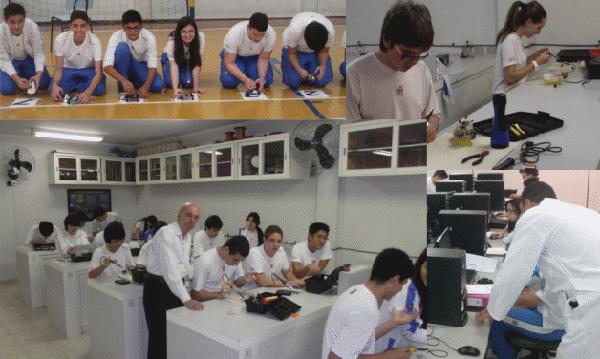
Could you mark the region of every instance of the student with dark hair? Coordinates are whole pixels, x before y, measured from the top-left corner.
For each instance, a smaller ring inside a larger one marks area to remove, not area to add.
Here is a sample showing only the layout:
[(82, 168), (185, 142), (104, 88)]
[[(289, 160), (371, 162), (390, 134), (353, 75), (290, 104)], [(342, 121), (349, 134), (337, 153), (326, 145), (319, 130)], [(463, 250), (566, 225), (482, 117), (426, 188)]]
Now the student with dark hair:
[(543, 300), (548, 310), (558, 312), (566, 331), (557, 350), (557, 358), (594, 358), (600, 350), (600, 334), (597, 329), (600, 319), (600, 213), (591, 209), (557, 200), (555, 192), (547, 183), (539, 181), (531, 184), (524, 189), (521, 199), (522, 215), (517, 223), (503, 266), (496, 279), (492, 289), (487, 309), (478, 315), (479, 323), (492, 319), (502, 321), (521, 294), (522, 290), (529, 282), (537, 265), (545, 279), (546, 291)]
[(151, 227), (156, 226), (156, 225), (158, 221), (157, 217), (153, 215), (149, 215), (149, 216), (143, 218), (137, 221), (132, 231), (131, 237), (135, 240), (142, 240), (142, 236), (146, 230), (147, 230)]
[(191, 295), (195, 300), (203, 301), (220, 298), (221, 299), (225, 298), (229, 293), (232, 285), (240, 287), (254, 280), (252, 275), (245, 276), (242, 266), (242, 263), (249, 254), (249, 245), (246, 238), (238, 235), (230, 238), (223, 245), (210, 249), (194, 260), (194, 272)]
[(427, 178), (427, 193), (435, 193), (436, 191), (436, 183), (441, 180), (444, 180), (448, 178), (448, 173), (444, 170), (436, 170), (433, 174), (432, 176)]
[[(425, 248), (419, 256), (415, 264), (415, 273), (399, 293), (394, 296), (391, 300), (383, 302), (380, 311), (378, 331), (385, 332), (377, 341), (376, 346), (376, 352), (382, 352), (389, 348), (390, 343), (390, 339), (394, 339), (395, 343), (392, 347), (404, 347), (409, 346), (422, 347), (427, 345), (427, 254)], [(414, 315), (420, 315), (407, 324), (401, 320), (407, 311)]]
[(224, 40), (224, 49), (221, 53), (221, 70), (220, 81), (225, 88), (236, 88), (239, 83), (244, 83), (245, 89), (263, 91), (265, 87), (269, 87), (273, 80), (273, 72), (269, 61), (276, 39), (276, 34), (274, 30), (268, 23), (268, 18), (266, 14), (256, 11), (247, 21), (243, 21), (233, 26), (227, 33)]
[(46, 221), (42, 221), (32, 227), (28, 234), (26, 240), (26, 244), (55, 243), (59, 232), (58, 228), (52, 223)]
[(225, 238), (221, 231), (223, 223), (220, 217), (216, 215), (212, 215), (207, 217), (204, 223), (204, 229), (195, 233), (192, 243), (192, 258), (194, 259), (200, 256), (204, 252), (222, 245), (225, 243)]
[(520, 198), (513, 198), (505, 203), (505, 212), (508, 219), (508, 222), (505, 228), (499, 233), (497, 237), (498, 239), (502, 238), (504, 243), (508, 244), (512, 241), (512, 237), (510, 234), (514, 231), (517, 221), (521, 215), (520, 202)]
[(529, 184), (540, 181), (539, 180), (539, 172), (537, 168), (524, 168), (519, 171), (523, 179), (524, 183), (523, 183), (526, 188)]
[[(378, 326), (379, 310), (383, 300), (389, 300), (395, 296), (415, 273), (414, 265), (406, 253), (398, 249), (392, 248), (386, 248), (376, 256), (370, 278), (366, 284), (356, 285), (349, 288), (338, 297), (329, 314), (325, 328), (321, 359), (359, 358), (397, 358), (408, 359), (411, 354), (407, 348), (394, 348), (380, 354), (375, 354), (375, 341), (385, 334)], [(418, 317), (418, 310), (411, 317), (402, 310), (398, 315), (398, 322), (402, 324), (409, 323)]]
[[(332, 81), (333, 77), (332, 65), (329, 52), (334, 40), (334, 28), (332, 22), (323, 15), (312, 12), (303, 12), (294, 16), (283, 34), (282, 45), (283, 45), (281, 67), (283, 75), (283, 82), (293, 89), (297, 89), (303, 82), (312, 86), (323, 87)], [(315, 79), (310, 78), (315, 75)]]
[(65, 231), (58, 234), (57, 240), (59, 252), (64, 255), (70, 255), (74, 253), (74, 247), (81, 245), (87, 245), (90, 243), (87, 236), (85, 232), (80, 229), (81, 219), (77, 214), (72, 213), (67, 216), (64, 221), (64, 227)]
[(59, 34), (54, 41), (55, 63), (54, 75), (51, 86), (51, 96), (56, 101), (62, 101), (64, 96), (73, 92), (78, 92), (78, 102), (83, 104), (91, 102), (91, 96), (105, 95), (106, 79), (102, 71), (102, 52), (100, 40), (89, 29), (90, 19), (84, 11), (74, 10), (70, 17), (70, 31)]
[(264, 235), (262, 230), (260, 226), (260, 215), (256, 212), (251, 212), (246, 216), (245, 226), (239, 229), (238, 234), (244, 236), (248, 239), (251, 249), (262, 244), (264, 240)]
[(27, 90), (33, 81), (35, 90), (48, 88), (50, 77), (45, 65), (45, 58), (41, 33), (37, 24), (26, 17), (25, 9), (22, 5), (15, 3), (9, 3), (4, 9), (4, 21), (0, 25), (0, 94), (5, 95), (11, 95), (15, 93), (16, 89)]
[(200, 86), (200, 77), (202, 65), (202, 56), (205, 46), (205, 38), (204, 33), (200, 32), (195, 21), (192, 17), (186, 16), (178, 20), (175, 31), (170, 34), (161, 59), (166, 86), (173, 89), (173, 95), (176, 99), (184, 93), (180, 87), (190, 89), (197, 93), (202, 93), (206, 92)]
[(265, 241), (262, 245), (252, 248), (246, 262), (247, 272), (256, 275), (256, 284), (261, 287), (278, 287), (287, 286), (280, 279), (287, 281), (292, 287), (301, 287), (305, 284), (303, 279), (298, 279), (290, 269), (287, 255), (282, 246), (283, 238), (283, 231), (278, 225), (269, 225), (265, 232)]
[(135, 264), (129, 246), (124, 244), (125, 236), (125, 231), (123, 225), (118, 222), (113, 222), (108, 224), (103, 232), (104, 236), (105, 244), (94, 251), (89, 267), (88, 278), (100, 278), (117, 276), (127, 270), (134, 268)]
[(515, 1), (508, 10), (505, 20), (504, 26), (498, 34), (496, 40), (497, 47), (496, 58), (496, 71), (493, 92), (495, 94), (504, 94), (513, 88), (524, 82), (526, 77), (537, 70), (539, 66), (549, 62), (551, 56), (547, 48), (538, 49), (528, 56), (525, 53), (521, 39), (523, 36), (530, 37), (540, 33), (546, 22), (546, 12), (543, 6), (537, 1), (531, 1), (527, 3), (520, 1)]
[(310, 225), (309, 230), (308, 241), (296, 243), (292, 249), (292, 269), (294, 274), (298, 279), (321, 274), (332, 258), (332, 250), (328, 239), (330, 228), (326, 223), (320, 222), (315, 222)]
[(378, 51), (358, 58), (348, 65), (347, 86), (347, 118), (352, 120), (369, 119), (397, 119), (404, 120), (427, 119), (427, 141), (434, 141), (439, 125), (439, 105), (433, 85), (431, 73), (424, 61), (433, 43), (434, 32), (429, 11), (426, 6), (409, 1), (397, 1), (387, 12), (382, 25)]
[(104, 208), (100, 207), (96, 207), (93, 212), (92, 231), (94, 235), (104, 230), (108, 224), (112, 222), (119, 221), (118, 212), (107, 212)]
[(149, 31), (143, 28), (142, 17), (138, 11), (132, 9), (125, 11), (122, 15), (122, 29), (112, 34), (109, 40), (104, 58), (104, 71), (119, 82), (120, 92), (124, 91), (128, 94), (137, 94), (143, 98), (149, 97), (150, 92), (159, 93), (164, 89), (164, 82), (161, 76), (157, 72), (157, 49), (155, 36)]
[[(145, 242), (142, 246), (139, 253), (136, 263), (136, 265), (141, 267), (145, 267), (148, 261), (148, 258), (152, 258), (152, 239), (155, 234), (163, 227), (167, 225), (167, 223), (163, 221), (159, 221), (152, 227), (145, 232), (149, 234), (145, 238)], [(150, 233), (150, 230), (152, 230), (155, 232)]]

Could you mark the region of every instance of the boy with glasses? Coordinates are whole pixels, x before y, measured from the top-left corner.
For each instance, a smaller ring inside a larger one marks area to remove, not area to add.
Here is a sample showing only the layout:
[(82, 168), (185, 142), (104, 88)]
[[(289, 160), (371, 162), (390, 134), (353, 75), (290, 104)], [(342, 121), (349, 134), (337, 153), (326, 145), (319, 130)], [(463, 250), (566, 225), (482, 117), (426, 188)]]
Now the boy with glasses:
[(394, 118), (403, 120), (428, 119), (427, 140), (434, 141), (439, 124), (439, 107), (430, 71), (422, 60), (428, 56), (427, 52), (433, 44), (434, 32), (429, 11), (424, 5), (416, 4), (411, 1), (399, 1), (386, 13), (381, 32), (379, 50), (357, 59), (350, 63), (347, 70), (347, 118), (351, 120), (370, 119), (387, 119)]
[(308, 241), (295, 244), (292, 250), (292, 259), (291, 261), (293, 274), (298, 278), (304, 278), (321, 274), (332, 258), (332, 251), (328, 237), (330, 229), (326, 223), (320, 222), (313, 222), (309, 228), (309, 232)]

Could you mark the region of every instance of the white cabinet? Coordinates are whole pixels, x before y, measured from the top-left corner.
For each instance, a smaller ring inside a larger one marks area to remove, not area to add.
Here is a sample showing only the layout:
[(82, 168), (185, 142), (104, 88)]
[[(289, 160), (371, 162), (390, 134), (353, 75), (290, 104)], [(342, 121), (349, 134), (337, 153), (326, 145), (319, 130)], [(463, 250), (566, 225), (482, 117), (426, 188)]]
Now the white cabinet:
[(277, 135), (269, 136), (258, 138), (252, 138), (239, 141), (236, 141), (237, 151), (237, 180), (277, 179), (300, 178), (307, 170), (303, 169), (296, 161), (289, 156), (289, 134), (281, 134)]
[(230, 180), (235, 178), (235, 162), (234, 158), (235, 150), (235, 145), (231, 142), (205, 146), (194, 149), (197, 157), (197, 171), (194, 177), (196, 181)]
[(369, 176), (419, 174), (426, 173), (426, 158), (427, 154), (426, 131), (426, 120), (405, 121), (393, 120), (374, 120), (342, 125), (340, 132), (340, 147), (339, 176)]
[(135, 159), (111, 158), (102, 158), (102, 183), (109, 184), (136, 184), (136, 163)]
[(101, 157), (71, 154), (64, 154), (53, 152), (51, 155), (51, 160), (52, 164), (50, 177), (53, 184), (97, 184), (101, 183)]

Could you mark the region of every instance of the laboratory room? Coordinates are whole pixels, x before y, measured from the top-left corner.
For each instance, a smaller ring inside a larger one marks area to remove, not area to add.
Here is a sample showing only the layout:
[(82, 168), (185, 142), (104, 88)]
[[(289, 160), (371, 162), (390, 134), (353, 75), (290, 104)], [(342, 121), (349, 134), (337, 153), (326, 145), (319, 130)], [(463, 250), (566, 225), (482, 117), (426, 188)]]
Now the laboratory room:
[(367, 121), (369, 125), (339, 121), (5, 121), (0, 121), (0, 157), (7, 169), (1, 175), (0, 208), (0, 358), (225, 358), (344, 358), (361, 353), (374, 358), (416, 358), (425, 354), (427, 313), (424, 182), (426, 178), (425, 147), (408, 157), (395, 137), (394, 147), (380, 145), (373, 139), (399, 136), (397, 122)]
[(471, 356), (490, 359), (535, 358), (594, 358), (600, 350), (600, 333), (597, 326), (600, 303), (600, 170), (541, 170), (529, 165), (519, 170), (491, 171), (428, 170), (427, 187), (427, 251), (429, 288), (432, 295), (428, 305), (430, 351), (439, 354), (445, 351), (450, 359)]
[(191, 119), (340, 119), (345, 117), (345, 75), (341, 71), (345, 57), (344, 41), (346, 0), (315, 1), (311, 0), (280, 1), (198, 0), (155, 0), (151, 1), (89, 0), (1, 0), (0, 5), (3, 11), (0, 29), (0, 111), (5, 119)]

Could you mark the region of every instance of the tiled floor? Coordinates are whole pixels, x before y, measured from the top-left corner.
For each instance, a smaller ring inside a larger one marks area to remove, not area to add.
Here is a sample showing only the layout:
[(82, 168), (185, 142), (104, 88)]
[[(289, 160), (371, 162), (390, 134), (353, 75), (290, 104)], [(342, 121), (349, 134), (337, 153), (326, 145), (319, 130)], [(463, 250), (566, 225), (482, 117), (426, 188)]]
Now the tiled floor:
[(8, 283), (0, 283), (0, 359), (83, 359), (89, 357), (90, 340), (87, 334), (65, 340), (49, 323), (46, 307), (32, 309), (18, 299), (17, 281)]

